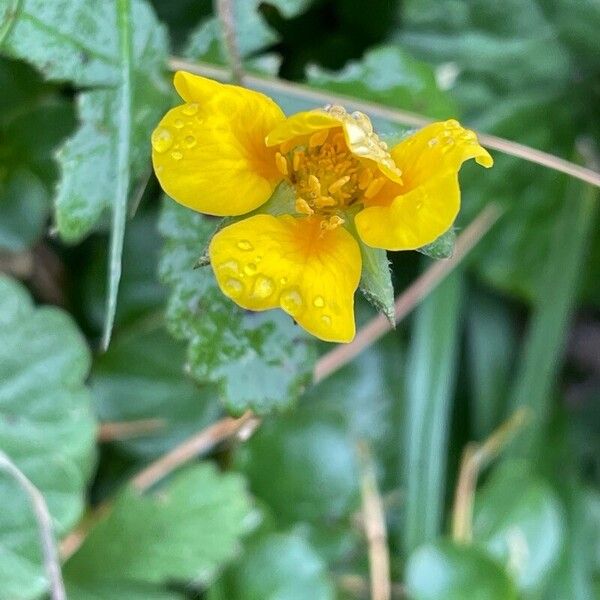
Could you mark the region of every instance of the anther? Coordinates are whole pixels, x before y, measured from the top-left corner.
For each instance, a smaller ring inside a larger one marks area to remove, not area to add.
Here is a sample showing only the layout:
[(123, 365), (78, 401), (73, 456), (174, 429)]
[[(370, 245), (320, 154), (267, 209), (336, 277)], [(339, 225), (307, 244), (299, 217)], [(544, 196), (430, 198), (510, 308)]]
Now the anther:
[(320, 226), (322, 230), (327, 231), (333, 230), (335, 229), (344, 223), (344, 219), (337, 215), (333, 215), (328, 219), (321, 221)]
[(320, 197), (321, 193), (321, 186), (319, 180), (315, 175), (312, 174), (308, 176), (308, 184), (310, 191), (316, 198)]
[(318, 131), (311, 135), (309, 139), (309, 148), (315, 148), (323, 145), (327, 138), (329, 133), (329, 129), (325, 129)]
[(294, 171), (298, 171), (299, 168), (302, 161), (304, 157), (304, 153), (301, 151), (295, 151), (293, 155), (292, 165)]
[(372, 181), (369, 185), (363, 195), (367, 198), (371, 198), (375, 196), (382, 188), (385, 182), (385, 178), (381, 177)]
[(277, 168), (284, 176), (287, 176), (289, 171), (288, 167), (288, 163), (285, 157), (279, 152), (277, 152), (275, 156), (275, 160)]
[(358, 185), (359, 189), (363, 190), (367, 189), (372, 180), (372, 173), (370, 169), (365, 168), (359, 173), (358, 180)]
[(340, 190), (350, 179), (350, 176), (343, 176), (337, 180), (332, 184), (329, 186), (328, 190), (330, 194), (334, 194)]
[(297, 197), (295, 203), (295, 208), (297, 212), (310, 216), (314, 214), (314, 211), (305, 199), (301, 197)]
[(337, 204), (336, 200), (334, 199), (330, 196), (322, 196), (314, 200), (314, 202), (315, 206), (320, 209), (321, 208), (329, 207), (334, 206)]

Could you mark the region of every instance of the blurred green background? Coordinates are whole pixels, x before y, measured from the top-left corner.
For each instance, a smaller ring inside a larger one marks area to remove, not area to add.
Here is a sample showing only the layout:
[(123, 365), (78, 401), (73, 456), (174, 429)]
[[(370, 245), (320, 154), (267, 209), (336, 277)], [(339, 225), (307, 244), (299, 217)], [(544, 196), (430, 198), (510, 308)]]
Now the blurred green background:
[[(221, 295), (208, 269), (192, 270), (216, 223), (164, 199), (149, 167), (149, 135), (166, 108), (175, 103), (168, 57), (225, 68), (227, 53), (211, 2), (199, 0), (0, 0), (0, 351), (0, 447), (43, 494), (59, 538), (69, 599), (313, 600), (371, 598), (369, 515), (363, 505), (367, 488), (382, 500), (390, 563), (390, 597), (420, 600), (589, 600), (600, 597), (600, 241), (597, 188), (538, 165), (494, 152), (495, 166), (489, 172), (466, 164), (461, 173), (463, 204), (457, 234), (491, 202), (502, 206), (504, 215), (463, 263), (398, 328), (319, 385), (310, 385), (315, 360), (332, 346), (309, 339), (284, 314), (245, 314)], [(600, 171), (600, 3), (596, 0), (239, 0), (232, 2), (237, 43), (247, 71), (435, 118), (456, 118), (482, 132), (499, 135)], [(49, 597), (36, 523), (26, 496), (12, 478), (0, 470), (0, 600), (25, 600)], [(134, 475), (194, 434), (231, 413), (238, 416), (250, 409), (263, 418), (256, 430), (215, 445), (142, 494), (130, 485)], [(454, 498), (466, 446), (487, 441), (480, 478), (459, 501), (474, 499), (474, 511), (467, 535), (453, 534)], [(435, 261), (414, 252), (390, 254), (396, 295)], [(101, 346), (108, 293), (113, 296), (123, 263), (112, 340), (106, 353)], [(124, 101), (120, 81), (126, 70), (118, 47), (125, 30), (132, 39), (131, 93)], [(270, 94), (289, 112), (314, 106), (299, 91)], [(522, 407), (527, 418), (500, 443), (489, 437)], [(407, 130), (380, 119), (375, 123), (383, 137), (395, 140)], [(375, 309), (356, 295), (359, 326), (376, 315)], [(131, 145), (121, 153), (124, 121), (131, 127)], [(115, 428), (114, 423), (142, 427), (138, 432)], [(127, 216), (122, 252), (120, 227)]]

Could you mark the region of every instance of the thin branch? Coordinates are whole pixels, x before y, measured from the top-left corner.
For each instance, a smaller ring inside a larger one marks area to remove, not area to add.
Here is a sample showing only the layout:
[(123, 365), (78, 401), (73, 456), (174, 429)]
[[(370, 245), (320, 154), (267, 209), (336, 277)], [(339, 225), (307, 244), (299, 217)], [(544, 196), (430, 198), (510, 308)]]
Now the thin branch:
[(100, 424), (97, 434), (97, 440), (102, 443), (143, 436), (165, 427), (166, 423), (165, 419), (159, 418), (150, 418), (131, 421), (115, 422), (104, 422)]
[(375, 468), (367, 442), (362, 442), (357, 446), (361, 469), (360, 480), (363, 519), (365, 534), (367, 539), (369, 560), (371, 600), (390, 600), (391, 596), (390, 566), (384, 508), (382, 499), (378, 489)]
[(52, 529), (52, 520), (44, 498), (41, 493), (4, 452), (0, 450), (0, 468), (9, 474), (18, 484), (28, 496), (32, 505), (38, 526), (43, 556), (44, 566), (50, 586), (50, 595), (52, 600), (67, 600), (54, 537)]
[(472, 539), (472, 527), (474, 498), (479, 474), (501, 451), (527, 420), (528, 412), (526, 408), (520, 408), (505, 422), (497, 429), (481, 444), (471, 443), (466, 446), (463, 453), (455, 495), (455, 499), (452, 518), (452, 536), (455, 541), (469, 543)]
[[(369, 597), (370, 587), (370, 583), (363, 577), (361, 575), (349, 573), (345, 573), (337, 576), (335, 579), (338, 586), (345, 592), (353, 596), (364, 598)], [(397, 582), (391, 582), (391, 598), (394, 600), (399, 600), (407, 598), (407, 593), (404, 585)]]
[[(343, 105), (398, 124), (411, 127), (421, 127), (431, 122), (430, 118), (407, 111), (387, 107), (379, 104), (350, 97), (316, 90), (308, 86), (253, 74), (246, 74), (243, 81), (248, 87), (286, 94), (320, 104), (334, 103)], [(600, 187), (600, 173), (553, 155), (516, 142), (485, 133), (478, 133), (480, 141), (489, 148), (563, 173), (591, 184)], [(168, 63), (171, 70), (184, 70), (223, 81), (232, 81), (232, 75), (228, 69), (201, 62), (190, 62), (178, 57), (172, 57)]]
[[(447, 276), (458, 266), (470, 251), (490, 229), (501, 215), (500, 209), (495, 204), (490, 204), (479, 214), (457, 239), (454, 254), (452, 258), (435, 262), (402, 293), (397, 298), (395, 304), (395, 323), (399, 322), (405, 317)], [(337, 346), (332, 350), (320, 357), (315, 366), (314, 375), (314, 383), (319, 382), (348, 363), (359, 354), (393, 328), (384, 315), (378, 315), (361, 328), (351, 343)]]
[(215, 0), (215, 9), (220, 23), (229, 65), (231, 68), (231, 79), (234, 83), (241, 84), (245, 81), (245, 76), (243, 68), (236, 35), (235, 19), (232, 0)]
[(250, 410), (238, 418), (226, 417), (195, 434), (169, 452), (152, 463), (132, 479), (131, 483), (138, 491), (143, 492), (185, 463), (210, 450), (218, 444), (231, 438), (242, 432), (256, 419)]

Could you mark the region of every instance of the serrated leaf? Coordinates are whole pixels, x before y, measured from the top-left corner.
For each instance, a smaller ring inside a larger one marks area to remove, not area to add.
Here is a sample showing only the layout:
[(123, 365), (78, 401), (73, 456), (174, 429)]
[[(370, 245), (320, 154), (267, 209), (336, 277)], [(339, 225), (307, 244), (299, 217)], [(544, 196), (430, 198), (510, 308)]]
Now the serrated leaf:
[(228, 409), (237, 414), (250, 408), (262, 414), (289, 406), (310, 380), (315, 357), (312, 342), (285, 314), (274, 311), (259, 314), (243, 311), (221, 293), (210, 269), (193, 267), (217, 225), (217, 221), (189, 211), (170, 200), (166, 200), (161, 221), (161, 230), (165, 240), (161, 264), (161, 277), (172, 289), (167, 312), (168, 327), (176, 337), (188, 340), (188, 363), (190, 372), (199, 382), (217, 382), (223, 394), (223, 401)]
[(243, 555), (209, 593), (209, 600), (264, 600), (268, 599), (295, 600), (333, 600), (335, 596), (333, 586), (324, 563), (301, 535), (293, 531), (289, 533), (275, 533), (262, 536), (250, 544)]
[(428, 245), (418, 248), (417, 251), (431, 258), (438, 259), (446, 259), (452, 257), (454, 250), (456, 239), (456, 234), (454, 228), (451, 228)]
[(477, 496), (473, 528), (475, 541), (481, 544), (509, 570), (523, 593), (531, 593), (542, 590), (547, 577), (561, 555), (565, 536), (562, 507), (556, 494), (548, 484), (541, 479), (531, 475), (531, 466), (508, 461), (498, 468)]
[(218, 419), (221, 412), (215, 385), (198, 386), (184, 374), (185, 350), (184, 345), (172, 339), (158, 322), (147, 325), (142, 322), (120, 335), (116, 335), (110, 349), (95, 362), (92, 373), (91, 385), (97, 413), (102, 421), (115, 421), (124, 422), (144, 419), (159, 419), (163, 424), (141, 436), (115, 442), (120, 448), (138, 458), (151, 459), (167, 452), (177, 444)]
[(369, 50), (360, 61), (351, 61), (341, 70), (337, 72), (326, 71), (316, 66), (310, 66), (307, 70), (307, 79), (312, 86), (343, 95), (379, 102), (386, 105), (442, 118), (451, 116), (453, 112), (452, 104), (447, 96), (437, 86), (432, 67), (415, 59), (399, 46), (385, 45)]
[(501, 566), (480, 550), (474, 547), (458, 545), (443, 541), (429, 544), (418, 549), (409, 557), (406, 569), (406, 585), (411, 598), (417, 600), (517, 600), (518, 596), (513, 583)]
[[(96, 423), (92, 413), (89, 393), (84, 384), (90, 365), (90, 352), (72, 319), (60, 309), (48, 307), (35, 308), (26, 290), (9, 278), (0, 276), (0, 446), (42, 493), (50, 511), (57, 536), (64, 535), (79, 519), (83, 508), (85, 491), (94, 461)], [(46, 584), (39, 545), (38, 529), (29, 504), (12, 480), (0, 473), (0, 586), (0, 597), (24, 600), (36, 597), (45, 590)]]
[(176, 579), (208, 583), (213, 579), (217, 571), (236, 554), (240, 537), (247, 532), (252, 522), (250, 506), (242, 478), (235, 474), (219, 474), (213, 465), (206, 463), (199, 466), (191, 467), (175, 476), (171, 482), (153, 494), (143, 496), (131, 489), (125, 489), (116, 501), (108, 517), (93, 529), (79, 550), (69, 559), (64, 568), (65, 579), (73, 583), (89, 585), (93, 582), (107, 583), (122, 580), (134, 583), (150, 583), (159, 584)]

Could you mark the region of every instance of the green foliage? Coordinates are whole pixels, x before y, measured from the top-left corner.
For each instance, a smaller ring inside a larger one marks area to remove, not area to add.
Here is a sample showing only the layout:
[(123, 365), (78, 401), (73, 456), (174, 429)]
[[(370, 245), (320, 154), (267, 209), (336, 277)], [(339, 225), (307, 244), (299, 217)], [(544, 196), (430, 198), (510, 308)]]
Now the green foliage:
[[(53, 307), (35, 308), (26, 290), (10, 278), (0, 276), (0, 447), (44, 495), (58, 535), (62, 535), (77, 523), (83, 510), (85, 493), (94, 463), (95, 420), (92, 414), (89, 392), (84, 385), (90, 366), (90, 353), (74, 322), (65, 312)], [(0, 471), (0, 502), (3, 508), (0, 512), (0, 597), (20, 599), (36, 598), (44, 589), (46, 584), (39, 545), (39, 535), (29, 502), (15, 482)]]
[(188, 370), (197, 381), (218, 383), (225, 406), (232, 412), (239, 414), (250, 408), (259, 414), (287, 407), (294, 401), (312, 376), (313, 355), (311, 343), (290, 318), (279, 313), (249, 314), (238, 308), (221, 293), (211, 271), (206, 267), (194, 269), (194, 265), (206, 246), (217, 225), (215, 220), (195, 214), (167, 199), (164, 206), (161, 221), (161, 232), (166, 240), (161, 265), (161, 275), (164, 282), (172, 287), (167, 316), (167, 323), (175, 337), (188, 340)]
[(247, 531), (251, 521), (251, 510), (245, 493), (243, 479), (233, 474), (219, 475), (213, 466), (206, 464), (185, 470), (175, 477), (169, 485), (148, 496), (140, 496), (135, 490), (125, 490), (118, 498), (108, 517), (95, 527), (84, 544), (70, 559), (65, 567), (65, 578), (76, 586), (81, 584), (86, 588), (96, 583), (103, 584), (124, 582), (161, 584), (171, 580), (193, 580), (206, 583), (213, 579), (219, 568), (235, 554), (239, 538)]
[[(49, 508), (56, 541), (83, 541), (61, 564), (69, 598), (77, 600), (320, 600), (368, 598), (371, 572), (360, 485), (364, 475), (357, 448), (368, 446), (384, 511), (394, 596), (401, 585), (412, 600), (588, 600), (600, 596), (597, 311), (600, 301), (600, 242), (596, 191), (551, 170), (495, 152), (491, 171), (466, 163), (461, 173), (462, 211), (454, 229), (418, 252), (387, 254), (362, 245), (362, 291), (375, 309), (357, 295), (355, 307), (359, 329), (380, 311), (392, 318), (394, 300), (433, 260), (451, 257), (456, 236), (490, 201), (503, 205), (503, 216), (461, 267), (391, 332), (315, 385), (312, 374), (346, 359), (348, 348), (315, 343), (281, 311), (243, 312), (219, 292), (210, 266), (196, 268), (214, 231), (228, 222), (202, 216), (164, 198), (151, 172), (149, 134), (174, 98), (168, 59), (173, 55), (227, 69), (227, 51), (212, 2), (189, 0), (0, 0), (0, 267), (25, 283), (0, 275), (0, 446), (40, 491)], [(596, 0), (433, 1), (233, 0), (235, 35), (245, 69), (261, 76), (259, 86), (289, 113), (314, 108), (316, 102), (292, 84), (435, 118), (458, 118), (477, 130), (503, 136), (597, 169), (600, 111), (598, 40), (600, 9)], [(0, 599), (39, 600), (49, 596), (37, 525), (29, 500), (4, 471), (0, 476)], [(518, 406), (529, 408), (529, 420), (467, 491), (474, 507), (468, 542), (448, 539), (463, 451), (470, 441), (484, 442)], [(296, 195), (283, 184), (258, 212), (289, 213)], [(163, 474), (151, 490), (137, 491), (130, 478), (152, 462)], [(403, 127), (375, 117), (373, 125), (391, 147), (407, 133)], [(102, 330), (114, 313), (114, 340), (106, 353), (98, 350)], [(241, 428), (230, 418), (251, 409), (261, 417)], [(315, 357), (335, 349), (315, 370)]]
[(511, 581), (500, 565), (475, 548), (458, 545), (448, 542), (440, 542), (419, 547), (409, 558), (406, 570), (407, 588), (413, 600), (517, 600), (518, 595)]

